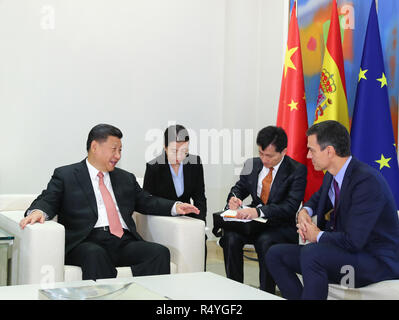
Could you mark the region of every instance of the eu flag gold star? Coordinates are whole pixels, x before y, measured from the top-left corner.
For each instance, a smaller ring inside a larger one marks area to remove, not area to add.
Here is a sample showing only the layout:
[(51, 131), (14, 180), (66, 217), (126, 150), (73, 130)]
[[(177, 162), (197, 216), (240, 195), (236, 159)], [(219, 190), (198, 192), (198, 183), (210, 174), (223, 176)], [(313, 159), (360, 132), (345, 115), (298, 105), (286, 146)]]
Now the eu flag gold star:
[(380, 171), (383, 167), (387, 167), (390, 168), (389, 164), (389, 160), (390, 162), (391, 158), (385, 158), (383, 154), (381, 154), (381, 158), (380, 160), (376, 160), (374, 161), (380, 164), (380, 169), (379, 167)]
[(363, 79), (367, 80), (366, 76), (364, 75), (367, 73), (368, 69), (366, 70), (362, 70), (362, 68), (360, 68), (359, 77), (358, 81), (359, 83), (361, 79)]
[(387, 81), (386, 77), (384, 73), (382, 73), (382, 77), (376, 80), (379, 81), (381, 84), (381, 88), (384, 88), (382, 87), (387, 86)]
[(296, 70), (296, 66), (294, 64), (291, 59), (292, 55), (297, 51), (298, 47), (294, 47), (290, 49), (289, 50), (287, 46), (285, 57), (284, 70), (284, 77), (286, 76), (288, 68), (292, 68), (292, 69)]
[(291, 111), (296, 110), (298, 110), (297, 105), (299, 104), (293, 100), (292, 99), (290, 104), (287, 105), (290, 107)]

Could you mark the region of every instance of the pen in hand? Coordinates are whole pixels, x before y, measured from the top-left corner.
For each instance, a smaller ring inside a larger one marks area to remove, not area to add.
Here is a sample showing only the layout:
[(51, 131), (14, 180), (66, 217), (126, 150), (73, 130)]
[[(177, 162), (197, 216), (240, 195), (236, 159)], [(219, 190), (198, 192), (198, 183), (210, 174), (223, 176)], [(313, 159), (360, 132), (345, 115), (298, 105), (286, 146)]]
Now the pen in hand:
[[(238, 199), (239, 199), (235, 193), (233, 192), (232, 191), (233, 196)], [(238, 208), (241, 209), (243, 209), (242, 203)]]

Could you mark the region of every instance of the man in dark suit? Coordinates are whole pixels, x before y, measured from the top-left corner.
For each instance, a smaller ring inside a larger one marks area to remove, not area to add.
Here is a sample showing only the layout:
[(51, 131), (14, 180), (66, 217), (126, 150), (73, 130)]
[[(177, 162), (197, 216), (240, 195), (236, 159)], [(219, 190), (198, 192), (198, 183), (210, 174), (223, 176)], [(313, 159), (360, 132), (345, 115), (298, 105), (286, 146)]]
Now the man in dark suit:
[[(261, 232), (247, 236), (238, 232), (225, 230), (221, 242), (223, 249), (227, 277), (243, 283), (243, 254), (242, 249), (245, 244), (254, 244), (258, 257), (260, 272), (260, 289), (271, 293), (275, 293), (275, 283), (267, 269), (265, 257), (267, 252), (272, 245), (279, 243), (297, 243), (298, 239), (295, 226), (295, 215), (303, 199), (306, 185), (306, 167), (286, 155), (287, 145), (287, 136), (282, 128), (270, 126), (261, 130), (258, 134), (256, 142), (259, 150), (259, 157), (247, 160), (241, 173), (239, 181), (233, 186), (228, 196), (226, 208), (237, 210), (237, 219), (254, 219), (260, 217), (268, 219)], [(243, 200), (251, 194), (252, 202), (249, 208), (240, 209)]]
[[(350, 137), (345, 127), (336, 121), (326, 121), (314, 125), (307, 130), (309, 155), (316, 170), (327, 170), (321, 187), (304, 206), (298, 214), (298, 231), (303, 240), (311, 242), (307, 245), (277, 245), (271, 248), (267, 255), (267, 265), (284, 297), (290, 299), (327, 299), (329, 283), (338, 283), (360, 287), (380, 281), (399, 277), (399, 225), (395, 201), (388, 185), (380, 172), (352, 157), (350, 150)], [(313, 215), (317, 215), (317, 225), (310, 220)], [(303, 274), (303, 286), (296, 275)]]
[(29, 207), (20, 223), (22, 230), (28, 223), (43, 222), (47, 219), (51, 219), (58, 215), (58, 222), (65, 226), (65, 263), (82, 267), (83, 279), (90, 279), (111, 278), (117, 275), (116, 266), (131, 266), (133, 275), (137, 276), (170, 273), (170, 257), (169, 250), (161, 245), (144, 241), (137, 232), (132, 216), (134, 210), (146, 214), (167, 215), (185, 214), (190, 212), (199, 213), (197, 208), (190, 204), (178, 203), (153, 196), (140, 188), (134, 175), (115, 166), (121, 157), (122, 139), (122, 133), (118, 128), (105, 124), (101, 124), (93, 127), (88, 136), (87, 143), (88, 157), (79, 163), (65, 166), (56, 169), (47, 187)]

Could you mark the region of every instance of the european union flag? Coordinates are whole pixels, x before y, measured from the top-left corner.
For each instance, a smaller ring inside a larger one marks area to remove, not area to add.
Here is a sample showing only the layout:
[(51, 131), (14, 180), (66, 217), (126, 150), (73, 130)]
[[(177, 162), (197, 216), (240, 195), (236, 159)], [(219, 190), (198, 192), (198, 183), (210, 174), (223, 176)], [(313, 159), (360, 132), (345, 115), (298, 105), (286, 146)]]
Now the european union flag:
[(395, 198), (399, 210), (399, 172), (397, 156), (390, 110), (388, 94), (388, 83), (384, 69), (384, 65), (375, 0), (373, 0), (371, 6), (364, 46), (362, 59), (358, 82), (354, 111), (352, 121), (351, 136), (352, 152), (355, 157), (377, 169), (381, 172), (387, 181)]

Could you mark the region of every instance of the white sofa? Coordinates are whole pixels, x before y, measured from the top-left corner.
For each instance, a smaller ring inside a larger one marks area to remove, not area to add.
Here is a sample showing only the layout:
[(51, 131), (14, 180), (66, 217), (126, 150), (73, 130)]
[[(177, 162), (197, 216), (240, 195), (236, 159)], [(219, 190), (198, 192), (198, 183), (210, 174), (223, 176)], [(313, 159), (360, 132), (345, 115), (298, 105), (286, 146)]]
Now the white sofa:
[[(337, 284), (329, 284), (328, 300), (339, 300), (343, 299), (350, 300), (399, 300), (399, 280), (394, 280), (389, 280), (383, 281), (376, 283), (360, 288), (350, 288)], [(310, 242), (303, 243), (301, 237), (299, 237), (299, 244), (307, 244)], [(313, 217), (312, 219), (315, 224), (317, 221), (317, 217)], [(399, 217), (399, 210), (398, 212), (398, 219)], [(300, 278), (302, 276), (298, 275)]]
[[(19, 227), (19, 223), (23, 216), (26, 209), (37, 195), (21, 194), (2, 194), (0, 198), (0, 229), (5, 231), (15, 236), (14, 244), (11, 249), (10, 280), (10, 285), (77, 281), (81, 280), (82, 274), (80, 267), (64, 265), (65, 232), (64, 226), (56, 222), (56, 218), (52, 221), (47, 221), (43, 224), (38, 223), (28, 226), (23, 230)], [(203, 221), (187, 217), (169, 217), (145, 215), (135, 212), (133, 216), (136, 222), (138, 232), (147, 241), (155, 242), (165, 245), (170, 250), (171, 258), (171, 273), (199, 272), (204, 270), (204, 251), (205, 227)], [(132, 275), (130, 267), (117, 268), (119, 277), (131, 277)]]

